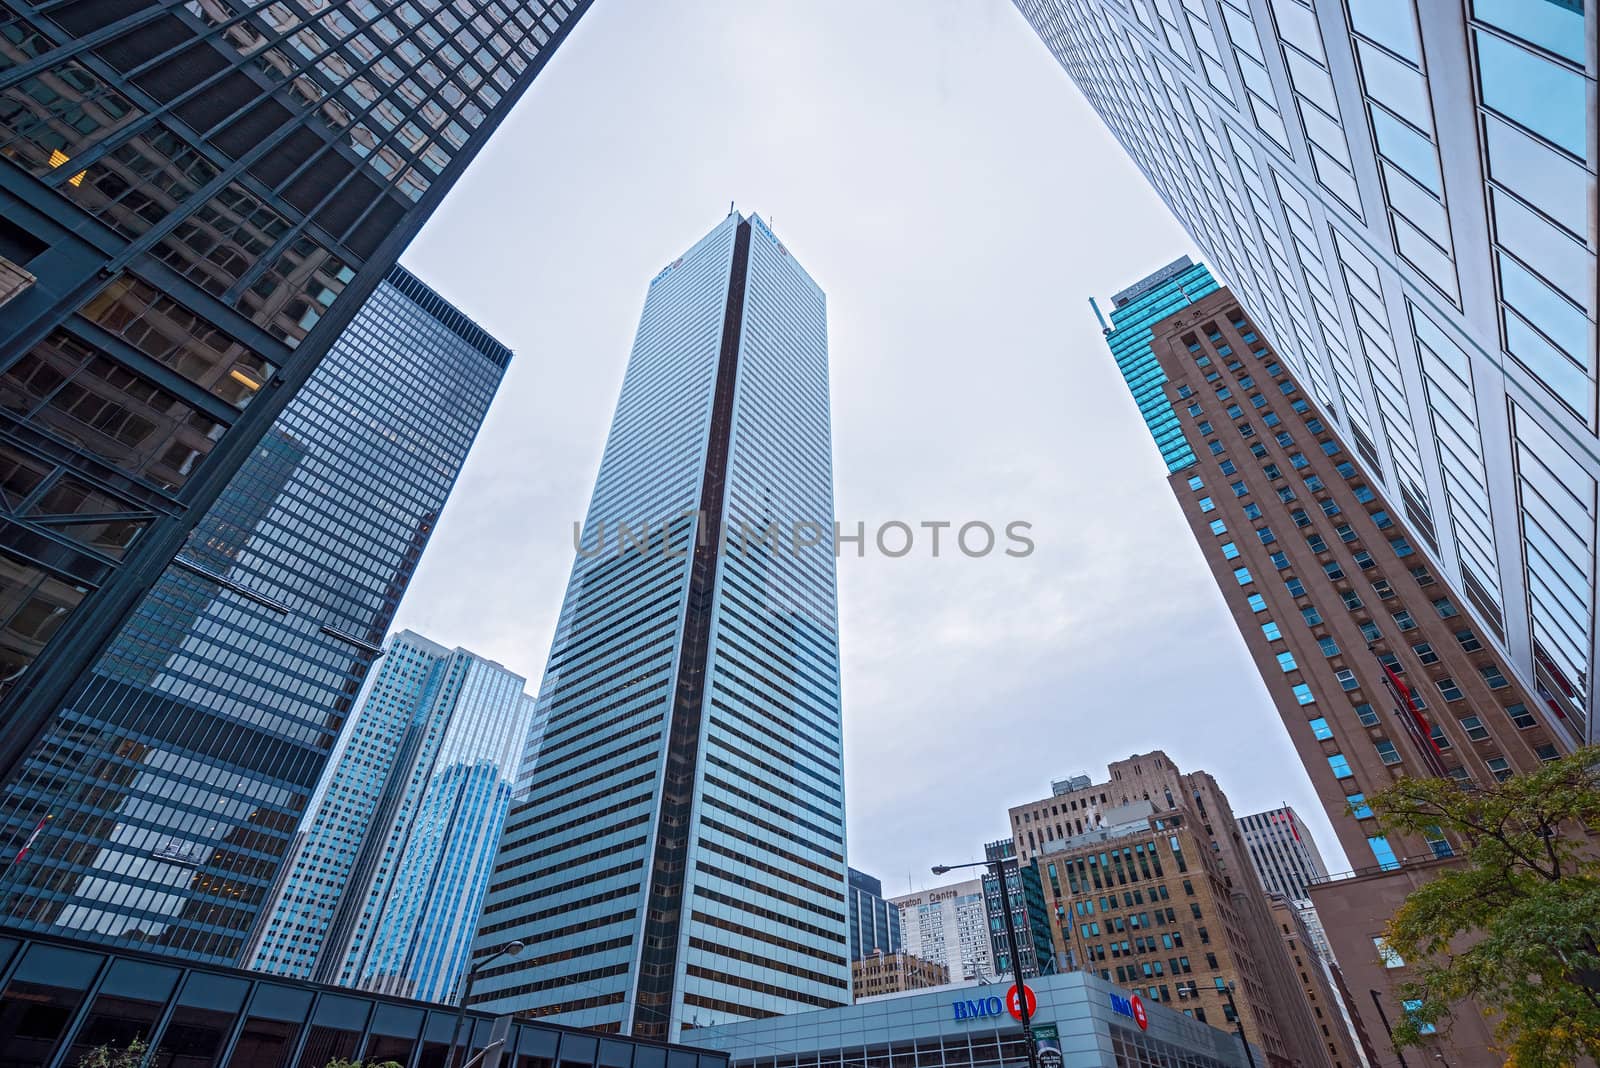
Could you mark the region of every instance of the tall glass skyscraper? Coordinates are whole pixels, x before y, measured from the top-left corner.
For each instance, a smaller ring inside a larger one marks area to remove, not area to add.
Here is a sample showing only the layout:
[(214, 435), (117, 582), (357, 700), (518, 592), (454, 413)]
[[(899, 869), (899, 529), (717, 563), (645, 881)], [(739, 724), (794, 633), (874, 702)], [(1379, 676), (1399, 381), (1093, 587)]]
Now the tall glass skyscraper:
[(1596, 53), (1600, 22), (1593, 0), (1476, 0), (1418, 5), (1408, 0), (1016, 0), (1022, 11), (1266, 335), (1410, 525), (1569, 742), (1595, 741), (1596, 523), (1600, 460), (1596, 396), (1597, 228)]
[(503, 374), (511, 353), (398, 266), (323, 361), (61, 707), (0, 794), (0, 832), (12, 860), (0, 874), (0, 921), (32, 929), (141, 946), (217, 962), (237, 962), (266, 903), (302, 816)]
[(511, 803), (517, 763), (526, 750), (537, 753), (533, 698), (524, 693), (525, 679), (462, 649), (447, 649), (407, 630), (394, 636), (321, 781), (276, 894), (247, 957), (249, 966), (275, 974), (326, 981), (434, 1001), (450, 1000), (465, 965), (501, 831)]
[[(1151, 326), (1217, 288), (1217, 284), (1204, 265), (1196, 265), (1183, 256), (1153, 274), (1112, 296), (1111, 325), (1107, 328), (1101, 318), (1107, 344), (1170, 473), (1194, 463), (1194, 454), (1182, 432), (1177, 416), (1162, 387), (1167, 380), (1151, 348)], [(1090, 299), (1098, 317), (1100, 308)]]
[(826, 306), (825, 295), (759, 218), (732, 214), (650, 284), (540, 692), (547, 725), (537, 762), (524, 761), (523, 800), (509, 818), (474, 953), (483, 956), (518, 938), (528, 949), (484, 969), (469, 1002), (639, 1035), (674, 1037), (689, 1027), (843, 1004), (850, 1000)]
[(851, 957), (854, 961), (877, 953), (894, 954), (903, 951), (899, 908), (883, 898), (881, 880), (851, 867), (847, 874), (849, 898), (849, 932)]
[(37, 743), (66, 698), (223, 491), (436, 206), (587, 8), (590, 0), (126, 0), (20, 0), (0, 8), (0, 471), (0, 778)]

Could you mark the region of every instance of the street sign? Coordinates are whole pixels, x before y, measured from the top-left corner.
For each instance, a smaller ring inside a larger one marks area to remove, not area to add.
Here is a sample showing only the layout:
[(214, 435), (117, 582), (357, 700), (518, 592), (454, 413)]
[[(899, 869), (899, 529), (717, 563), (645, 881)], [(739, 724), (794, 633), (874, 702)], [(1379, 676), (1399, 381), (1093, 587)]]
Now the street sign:
[(1036, 1024), (1032, 1026), (1032, 1032), (1036, 1040), (1055, 1039), (1059, 1039), (1059, 1034), (1057, 1026), (1052, 1023), (1047, 1024)]
[(1008, 991), (1006, 997), (1006, 1006), (1011, 1015), (1018, 1020), (1022, 1019), (1022, 1007), (1018, 997), (1019, 989), (1025, 994), (1027, 1012), (1030, 1018), (1035, 1014), (1037, 1004), (1035, 993), (1029, 988), (1018, 984), (1012, 986)]
[(1053, 1022), (1031, 1026), (1031, 1030), (1037, 1055), (1039, 1068), (1063, 1068), (1064, 1058), (1059, 1037), (1058, 1027)]

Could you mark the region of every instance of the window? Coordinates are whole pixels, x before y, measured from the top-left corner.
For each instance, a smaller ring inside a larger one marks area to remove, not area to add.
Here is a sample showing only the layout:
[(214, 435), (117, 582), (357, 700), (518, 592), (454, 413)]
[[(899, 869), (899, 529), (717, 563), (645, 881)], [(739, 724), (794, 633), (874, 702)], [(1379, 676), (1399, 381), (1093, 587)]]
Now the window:
[(1226, 412), (1229, 418), (1234, 419), (1238, 419), (1242, 418), (1243, 414), (1242, 408), (1236, 404), (1231, 404), (1226, 407)]
[(1424, 830), (1423, 835), (1434, 856), (1441, 859), (1450, 857), (1454, 855), (1453, 849), (1438, 826), (1431, 826)]
[(1397, 557), (1402, 558), (1411, 555), (1414, 551), (1406, 537), (1402, 535), (1389, 538), (1389, 542)]
[(1302, 683), (1293, 686), (1292, 691), (1298, 704), (1302, 706), (1314, 703), (1315, 699), (1308, 684)]
[(1240, 553), (1235, 543), (1231, 541), (1221, 544), (1221, 551), (1225, 559), (1231, 560), (1239, 557)]
[(1458, 610), (1453, 604), (1448, 597), (1436, 599), (1431, 603), (1441, 619), (1450, 618), (1459, 614)]
[(1188, 478), (1188, 487), (1192, 492), (1203, 488), (1204, 484), (1203, 480), (1199, 475), (1195, 475)]
[(1203, 420), (1197, 424), (1196, 429), (1200, 435), (1208, 437), (1214, 433), (1214, 429), (1211, 423)]
[(1211, 520), (1209, 526), (1210, 530), (1213, 535), (1221, 535), (1227, 532), (1227, 528), (1225, 523), (1222, 519)]
[(1409, 568), (1409, 572), (1418, 585), (1422, 587), (1433, 584), (1435, 581), (1428, 568), (1424, 565), (1420, 565)]
[(1486, 760), (1486, 766), (1497, 781), (1503, 782), (1510, 778), (1513, 773), (1507, 760), (1503, 757), (1496, 756)]
[(1320, 491), (1324, 489), (1324, 485), (1319, 476), (1312, 474), (1305, 476), (1303, 480), (1306, 487), (1309, 491), (1316, 492)]
[(1261, 518), (1261, 511), (1259, 506), (1254, 503), (1247, 503), (1244, 507), (1244, 514), (1247, 519), (1252, 520), (1257, 520)]
[(1338, 779), (1348, 779), (1354, 776), (1346, 758), (1340, 753), (1328, 755), (1327, 759), (1331, 769)]
[(1345, 607), (1349, 610), (1353, 611), (1362, 607), (1362, 603), (1358, 595), (1353, 591), (1341, 591), (1340, 595)]
[(1372, 587), (1376, 591), (1380, 598), (1386, 600), (1394, 597), (1395, 593), (1391, 585), (1387, 579), (1379, 579), (1372, 582)]
[(1430, 643), (1413, 643), (1412, 648), (1420, 663), (1424, 665), (1430, 665), (1438, 662), (1439, 658)]
[(1337, 643), (1333, 637), (1329, 636), (1323, 636), (1318, 639), (1319, 648), (1325, 657), (1330, 657), (1337, 656), (1340, 651)]
[(1462, 649), (1468, 652), (1482, 650), (1482, 644), (1476, 637), (1473, 631), (1468, 628), (1455, 632), (1455, 637)]
[(1358, 502), (1367, 503), (1375, 499), (1375, 494), (1368, 485), (1362, 483), (1352, 487), (1355, 496)]
[(1366, 802), (1363, 793), (1357, 793), (1347, 796), (1347, 802), (1352, 816), (1359, 820), (1373, 817), (1373, 811)]
[(1297, 664), (1292, 652), (1286, 651), (1277, 654), (1276, 657), (1280, 670), (1286, 673), (1297, 669)]
[(1480, 667), (1480, 673), (1489, 687), (1493, 689), (1507, 688), (1508, 683), (1502, 672), (1495, 666)]
[(1430, 731), (1430, 737), (1436, 748), (1442, 752), (1452, 748), (1452, 744), (1440, 725), (1436, 723), (1431, 726)]
[[(1425, 1035), (1436, 1033), (1436, 1028), (1434, 1024), (1423, 1019), (1419, 1015), (1423, 1007), (1423, 999), (1402, 999), (1402, 1006), (1404, 1013), (1414, 1023), (1417, 1033)], [(1451, 856), (1451, 852), (1445, 852), (1442, 856)]]
[(1220, 441), (1213, 439), (1207, 443), (1209, 449), (1212, 455), (1221, 455), (1224, 451), (1224, 447)]
[(1301, 609), (1302, 616), (1307, 625), (1315, 626), (1321, 623), (1322, 619), (1317, 609), (1313, 606), (1309, 606)]
[(1518, 703), (1506, 707), (1505, 711), (1515, 727), (1520, 730), (1528, 729), (1536, 725), (1536, 719), (1529, 711), (1525, 704)]
[(1335, 532), (1341, 541), (1347, 543), (1351, 543), (1355, 541), (1357, 537), (1351, 525), (1347, 523), (1340, 524), (1335, 527)]
[(1307, 537), (1307, 544), (1313, 552), (1319, 553), (1323, 553), (1327, 552), (1327, 546), (1325, 541), (1319, 534), (1312, 534)]
[(1197, 403), (1191, 404), (1187, 407), (1187, 414), (1192, 417), (1199, 416), (1202, 411), (1201, 405)]
[(1306, 595), (1303, 585), (1297, 578), (1291, 577), (1287, 577), (1285, 580), (1286, 587), (1291, 596), (1298, 598), (1303, 597)]
[(1259, 410), (1265, 407), (1266, 403), (1266, 398), (1260, 394), (1254, 394), (1249, 398), (1253, 407)]
[(1286, 554), (1280, 551), (1270, 554), (1270, 559), (1276, 569), (1281, 571), (1286, 570), (1289, 566), (1289, 560)]
[(1304, 469), (1309, 465), (1309, 461), (1303, 453), (1296, 452), (1289, 455), (1289, 460), (1292, 466), (1297, 469)]
[(1293, 437), (1286, 431), (1275, 434), (1275, 440), (1278, 445), (1284, 448), (1290, 448), (1293, 444)]
[(1381, 639), (1381, 631), (1375, 623), (1369, 620), (1361, 622), (1358, 625), (1364, 639), (1369, 643), (1377, 641)]
[(1237, 473), (1237, 467), (1231, 460), (1225, 459), (1219, 463), (1219, 469), (1222, 474), (1230, 476)]
[(1443, 677), (1435, 681), (1447, 703), (1463, 699), (1463, 693), (1452, 677)]
[(1201, 497), (1198, 502), (1201, 513), (1208, 513), (1215, 510), (1215, 504), (1211, 497)]
[(1378, 509), (1368, 513), (1378, 530), (1385, 530), (1394, 526), (1394, 521), (1389, 513), (1383, 509)]
[(1340, 684), (1342, 689), (1347, 692), (1359, 689), (1359, 682), (1351, 669), (1341, 669), (1335, 672), (1335, 677)]
[(1277, 540), (1275, 535), (1270, 527), (1257, 528), (1256, 533), (1261, 544), (1265, 545), (1273, 543)]
[(1555, 745), (1546, 743), (1535, 747), (1535, 753), (1538, 759), (1542, 762), (1550, 762), (1559, 758), (1559, 752)]
[(1276, 413), (1269, 410), (1263, 414), (1262, 418), (1263, 424), (1269, 428), (1274, 428), (1280, 425), (1282, 420)]
[(1395, 853), (1384, 835), (1368, 836), (1367, 840), (1380, 869), (1388, 871), (1397, 869), (1400, 865)]
[(1216, 395), (1219, 400), (1224, 400), (1231, 397), (1231, 391), (1227, 386), (1217, 388)]
[[(1310, 418), (1305, 421), (1305, 425), (1311, 433), (1319, 435), (1325, 432), (1325, 427), (1321, 420), (1316, 418)], [(1342, 470), (1340, 474), (1345, 474)]]
[(1341, 580), (1346, 576), (1341, 567), (1336, 561), (1323, 564), (1323, 569), (1330, 580)]
[(1401, 757), (1392, 741), (1385, 739), (1378, 739), (1374, 744), (1380, 758), (1385, 765), (1397, 765), (1401, 763)]
[(1460, 718), (1460, 724), (1469, 739), (1473, 741), (1482, 741), (1489, 739), (1489, 732), (1477, 715), (1469, 715)]
[(1249, 492), (1248, 487), (1241, 481), (1237, 481), (1230, 484), (1230, 487), (1236, 498), (1241, 498), (1247, 496)]
[(1301, 509), (1295, 509), (1290, 512), (1290, 516), (1296, 527), (1301, 528), (1309, 526), (1311, 521), (1307, 513)]
[(1315, 738), (1319, 740), (1324, 740), (1331, 739), (1333, 735), (1332, 731), (1324, 717), (1318, 717), (1309, 721), (1309, 726)]
[(1263, 471), (1266, 477), (1273, 480), (1277, 480), (1283, 478), (1280, 468), (1275, 464), (1268, 464), (1264, 466)]
[(1325, 454), (1330, 457), (1335, 456), (1342, 451), (1341, 447), (1335, 440), (1328, 440), (1320, 443), (1320, 447)]
[(1180, 399), (1187, 399), (1193, 395), (1192, 389), (1187, 384), (1179, 387), (1177, 394)]
[(1241, 567), (1234, 569), (1233, 574), (1239, 586), (1243, 586), (1249, 584), (1253, 581), (1250, 571), (1247, 567)]
[(1378, 656), (1379, 662), (1396, 674), (1405, 674), (1405, 668), (1394, 654), (1385, 653)]
[(1380, 721), (1378, 715), (1369, 703), (1358, 703), (1354, 707), (1358, 719), (1364, 726), (1371, 727), (1377, 726)]
[(1248, 598), (1248, 604), (1252, 611), (1258, 613), (1266, 610), (1266, 604), (1263, 597), (1259, 594), (1251, 594)]
[(1282, 487), (1277, 490), (1277, 496), (1281, 503), (1288, 503), (1296, 499), (1295, 491), (1289, 487)]
[(1364, 550), (1359, 550), (1353, 553), (1353, 558), (1358, 567), (1362, 570), (1369, 570), (1376, 566), (1375, 562), (1370, 553)]
[(1263, 624), (1261, 628), (1265, 637), (1269, 641), (1274, 641), (1281, 640), (1281, 632), (1278, 625), (1274, 621), (1269, 621)]
[(1378, 956), (1386, 968), (1391, 969), (1404, 967), (1405, 963), (1400, 954), (1390, 947), (1385, 939), (1375, 935), (1372, 940)]
[(1404, 609), (1391, 613), (1398, 627), (1402, 631), (1407, 631), (1416, 628), (1417, 625), (1408, 610)]

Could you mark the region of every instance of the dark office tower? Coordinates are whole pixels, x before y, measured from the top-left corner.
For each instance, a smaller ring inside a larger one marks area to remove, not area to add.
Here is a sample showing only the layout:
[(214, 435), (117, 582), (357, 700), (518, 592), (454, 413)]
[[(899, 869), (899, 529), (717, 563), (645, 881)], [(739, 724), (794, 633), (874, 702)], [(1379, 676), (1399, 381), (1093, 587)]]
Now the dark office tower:
[(732, 215), (657, 275), (649, 289), (538, 699), (548, 718), (536, 764), (526, 761), (473, 952), (480, 959), (519, 939), (527, 949), (484, 968), (467, 1003), (585, 1026), (663, 1037), (697, 1026), (847, 1004), (850, 998), (826, 309), (825, 295), (758, 217)]
[(0, 775), (6, 774), (45, 730), (66, 696), (227, 485), (434, 208), (588, 6), (589, 0), (337, 0), (230, 4), (224, 0), (38, 0), (0, 7), (0, 533)]
[[(1006, 877), (1006, 901), (1009, 905), (1018, 942), (1019, 965), (1023, 978), (1030, 978), (1057, 971), (1051, 923), (1038, 870), (1031, 865), (1019, 864), (1014, 843), (1009, 838), (985, 845), (986, 859), (991, 862), (1004, 859), (1003, 869)], [(993, 871), (985, 867), (982, 882), (997, 977), (1015, 976), (1009, 945), (999, 882)]]
[(0, 876), (0, 923), (223, 962), (237, 961), (267, 901), (298, 824), (498, 384), (511, 353), (404, 270), (396, 266), (264, 437), (54, 716), (0, 793), (0, 837), (9, 863)]
[[(1532, 770), (1569, 748), (1560, 702), (1526, 685), (1465, 609), (1464, 593), (1428, 558), (1401, 505), (1388, 497), (1226, 288), (1155, 324), (1150, 345), (1167, 379), (1165, 393), (1197, 460), (1168, 478), (1355, 872), (1309, 883), (1307, 889), (1345, 976), (1357, 992), (1376, 991), (1391, 1017), (1406, 1011), (1404, 964), (1382, 945), (1383, 928), (1405, 895), (1449, 866), (1462, 843), (1446, 833), (1394, 834), (1379, 828), (1367, 798), (1404, 776), (1448, 777), (1471, 789)], [(1498, 1065), (1487, 1020), (1476, 1006), (1461, 1006), (1435, 1039), (1439, 1056), (1452, 1065)]]
[(883, 898), (881, 880), (850, 867), (848, 874), (850, 937), (851, 960), (857, 960), (877, 954), (896, 954), (902, 950), (899, 908)]

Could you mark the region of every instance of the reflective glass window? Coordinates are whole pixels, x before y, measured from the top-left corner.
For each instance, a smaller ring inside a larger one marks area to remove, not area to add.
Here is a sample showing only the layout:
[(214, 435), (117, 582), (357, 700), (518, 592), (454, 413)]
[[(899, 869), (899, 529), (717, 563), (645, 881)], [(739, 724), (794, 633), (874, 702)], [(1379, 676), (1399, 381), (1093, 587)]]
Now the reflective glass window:
[(1581, 158), (1587, 151), (1587, 89), (1583, 77), (1493, 34), (1475, 29), (1480, 90), (1483, 104)]

